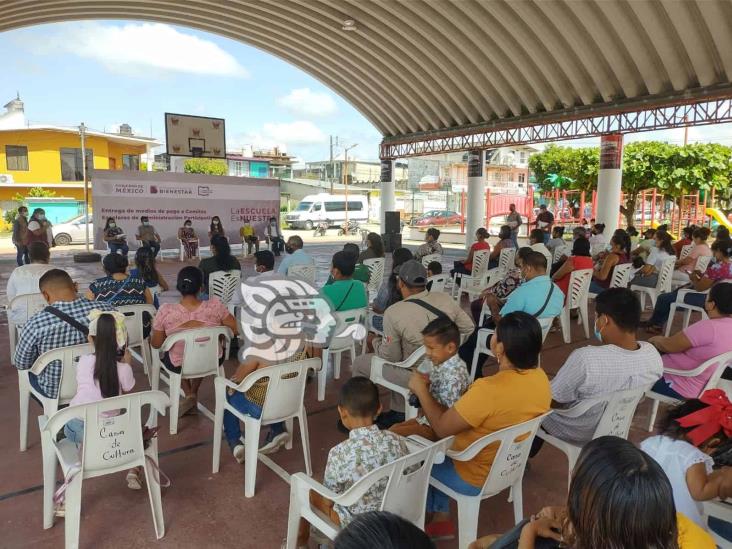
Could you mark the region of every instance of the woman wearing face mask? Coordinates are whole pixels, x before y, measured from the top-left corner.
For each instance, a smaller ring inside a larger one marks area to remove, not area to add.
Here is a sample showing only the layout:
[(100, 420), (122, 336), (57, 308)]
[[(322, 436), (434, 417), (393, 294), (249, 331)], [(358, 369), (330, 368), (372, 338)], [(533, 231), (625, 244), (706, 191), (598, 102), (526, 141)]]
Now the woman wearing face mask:
[(45, 212), (42, 208), (35, 208), (28, 223), (27, 230), (27, 244), (29, 245), (33, 242), (44, 242), (49, 248), (55, 246), (52, 233), (52, 224), (46, 219)]
[(675, 258), (675, 254), (671, 242), (671, 238), (669, 234), (658, 230), (654, 237), (654, 246), (650, 251), (644, 265), (640, 269), (630, 282), (628, 286), (637, 285), (647, 287), (655, 287), (658, 281), (658, 277), (661, 269), (665, 261), (670, 258)]
[(103, 240), (108, 243), (108, 246), (110, 253), (120, 253), (125, 256), (127, 256), (129, 249), (127, 243), (126, 236), (123, 229), (116, 224), (116, 220), (110, 216), (106, 221), (103, 231)]
[(219, 236), (226, 237), (225, 231), (219, 217), (217, 216), (213, 216), (211, 221), (210, 226), (208, 233), (209, 239), (212, 240), (214, 236)]
[(279, 256), (285, 247), (284, 240), (281, 230), (276, 217), (271, 217), (267, 226), (266, 233), (267, 239), (271, 246), (271, 249), (275, 256)]
[(179, 228), (178, 233), (178, 238), (181, 242), (183, 246), (185, 260), (189, 260), (197, 256), (197, 252), (199, 241), (194, 229), (192, 227), (192, 223), (190, 219), (186, 219), (183, 227)]

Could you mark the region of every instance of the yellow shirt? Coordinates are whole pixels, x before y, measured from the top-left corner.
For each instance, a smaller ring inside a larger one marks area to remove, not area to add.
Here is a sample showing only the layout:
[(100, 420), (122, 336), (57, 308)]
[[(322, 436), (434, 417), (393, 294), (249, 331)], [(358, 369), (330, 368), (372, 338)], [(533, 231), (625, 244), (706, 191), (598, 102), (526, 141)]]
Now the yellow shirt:
[[(455, 410), (472, 428), (456, 435), (453, 447), (455, 451), (462, 451), (479, 438), (502, 429), (534, 418), (548, 411), (551, 403), (551, 390), (549, 381), (543, 369), (537, 368), (529, 371), (503, 370), (492, 376), (476, 380), (454, 406)], [(482, 487), (497, 452), (497, 444), (490, 444), (470, 461), (454, 461), (455, 468), (460, 477), (468, 483), (478, 487)]]
[(716, 545), (712, 537), (704, 530), (681, 513), (677, 513), (678, 544), (680, 549), (715, 549)]
[(250, 225), (246, 226), (242, 226), (240, 229), (240, 237), (246, 237), (253, 236), (254, 234), (254, 228)]

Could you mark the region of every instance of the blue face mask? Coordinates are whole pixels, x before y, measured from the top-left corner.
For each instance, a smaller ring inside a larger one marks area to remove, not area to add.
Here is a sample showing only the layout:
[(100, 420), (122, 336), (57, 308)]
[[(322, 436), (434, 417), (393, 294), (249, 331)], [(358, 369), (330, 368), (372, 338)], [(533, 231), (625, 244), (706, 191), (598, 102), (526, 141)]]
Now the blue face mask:
[(601, 342), (603, 342), (603, 340), (601, 332), (597, 327), (597, 325), (595, 321), (594, 328), (594, 334), (595, 338)]

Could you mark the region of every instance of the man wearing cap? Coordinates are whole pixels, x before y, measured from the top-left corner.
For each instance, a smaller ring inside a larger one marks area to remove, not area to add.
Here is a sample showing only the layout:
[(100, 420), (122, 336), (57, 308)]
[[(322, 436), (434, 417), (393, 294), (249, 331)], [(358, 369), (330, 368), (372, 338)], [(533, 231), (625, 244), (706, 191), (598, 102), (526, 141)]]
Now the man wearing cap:
[(546, 204), (540, 204), (540, 211), (536, 218), (535, 225), (536, 223), (536, 227), (544, 232), (544, 245), (550, 240), (552, 229), (554, 222), (554, 215), (548, 211)]
[[(371, 359), (375, 355), (391, 362), (399, 362), (406, 359), (417, 349), (423, 345), (423, 337), (421, 333), (428, 323), (439, 316), (444, 316), (455, 322), (461, 334), (468, 335), (473, 332), (474, 324), (471, 318), (446, 292), (426, 292), (427, 270), (419, 261), (409, 260), (402, 265), (398, 272), (397, 288), (404, 299), (388, 307), (384, 314), (383, 330), (384, 336), (373, 341), (374, 353), (362, 355), (356, 358), (353, 367), (353, 376), (370, 377), (371, 367)], [(404, 420), (404, 398), (397, 393), (391, 392), (391, 411), (383, 415), (382, 422), (386, 425)], [(406, 388), (412, 370), (385, 365), (383, 369), (384, 378)]]

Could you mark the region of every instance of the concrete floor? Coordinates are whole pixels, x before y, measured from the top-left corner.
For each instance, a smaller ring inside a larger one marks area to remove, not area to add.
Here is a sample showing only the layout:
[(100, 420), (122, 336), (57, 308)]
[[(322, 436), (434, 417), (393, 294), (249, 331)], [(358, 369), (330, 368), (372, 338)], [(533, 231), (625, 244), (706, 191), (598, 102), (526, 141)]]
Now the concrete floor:
[[(278, 548), (286, 533), (289, 485), (260, 462), (258, 467), (255, 498), (246, 499), (243, 492), (243, 466), (237, 464), (228, 452), (223, 451), (219, 474), (211, 474), (212, 442), (212, 422), (200, 415), (181, 418), (177, 435), (169, 436), (167, 418), (162, 418), (159, 445), (161, 469), (172, 479), (172, 485), (162, 491), (166, 534), (162, 540), (156, 542), (146, 491), (128, 491), (122, 473), (89, 480), (84, 482), (80, 548), (140, 547)], [(0, 548), (48, 548), (64, 546), (63, 519), (57, 519), (54, 528), (44, 530), (42, 524), (42, 476), (40, 443), (37, 429), (30, 428), (28, 451), (21, 453), (18, 449), (18, 395), (16, 373), (9, 362), (6, 317), (0, 312), (0, 405), (0, 415), (8, 419), (2, 425), (0, 452), (3, 473), (0, 478)], [(317, 402), (315, 383), (305, 389), (314, 477), (321, 480), (329, 449), (345, 438), (334, 428), (337, 417), (335, 406), (339, 385), (350, 376), (347, 358), (341, 380), (328, 380), (325, 402)], [(560, 452), (546, 445), (525, 476), (523, 485), (525, 513), (530, 514), (547, 505), (561, 505), (566, 497), (567, 461)], [(479, 535), (505, 531), (513, 525), (512, 507), (506, 493), (482, 502)], [(551, 376), (556, 372), (573, 349), (592, 343), (584, 338), (581, 328), (573, 323), (573, 343), (565, 346), (559, 332), (548, 335), (542, 357), (542, 365)], [(66, 269), (83, 286), (101, 274), (100, 265), (73, 264), (69, 250), (53, 250), (52, 263)], [(327, 276), (330, 258), (343, 244), (324, 241), (306, 247), (317, 259), (319, 285)], [(304, 471), (299, 432), (296, 427), (293, 449), (272, 456), (273, 460), (289, 472)], [(643, 401), (638, 409), (630, 437), (637, 442), (645, 438), (650, 402)], [(0, 299), (4, 300), (6, 280), (14, 266), (14, 255), (0, 254)], [(167, 260), (159, 265), (172, 288), (181, 263)], [(214, 405), (212, 380), (205, 380), (201, 389), (201, 401), (211, 410)], [(147, 380), (138, 364), (135, 368), (138, 390), (148, 389)], [(464, 255), (457, 250), (448, 250), (444, 258), (444, 267), (450, 269), (452, 261)], [(246, 275), (253, 273), (253, 261), (250, 257), (241, 262)], [(174, 290), (162, 295), (163, 302), (178, 300)], [(31, 427), (40, 408), (31, 402)], [(456, 548), (457, 541), (438, 543), (439, 548)], [(236, 368), (232, 360), (225, 365), (228, 375)]]

